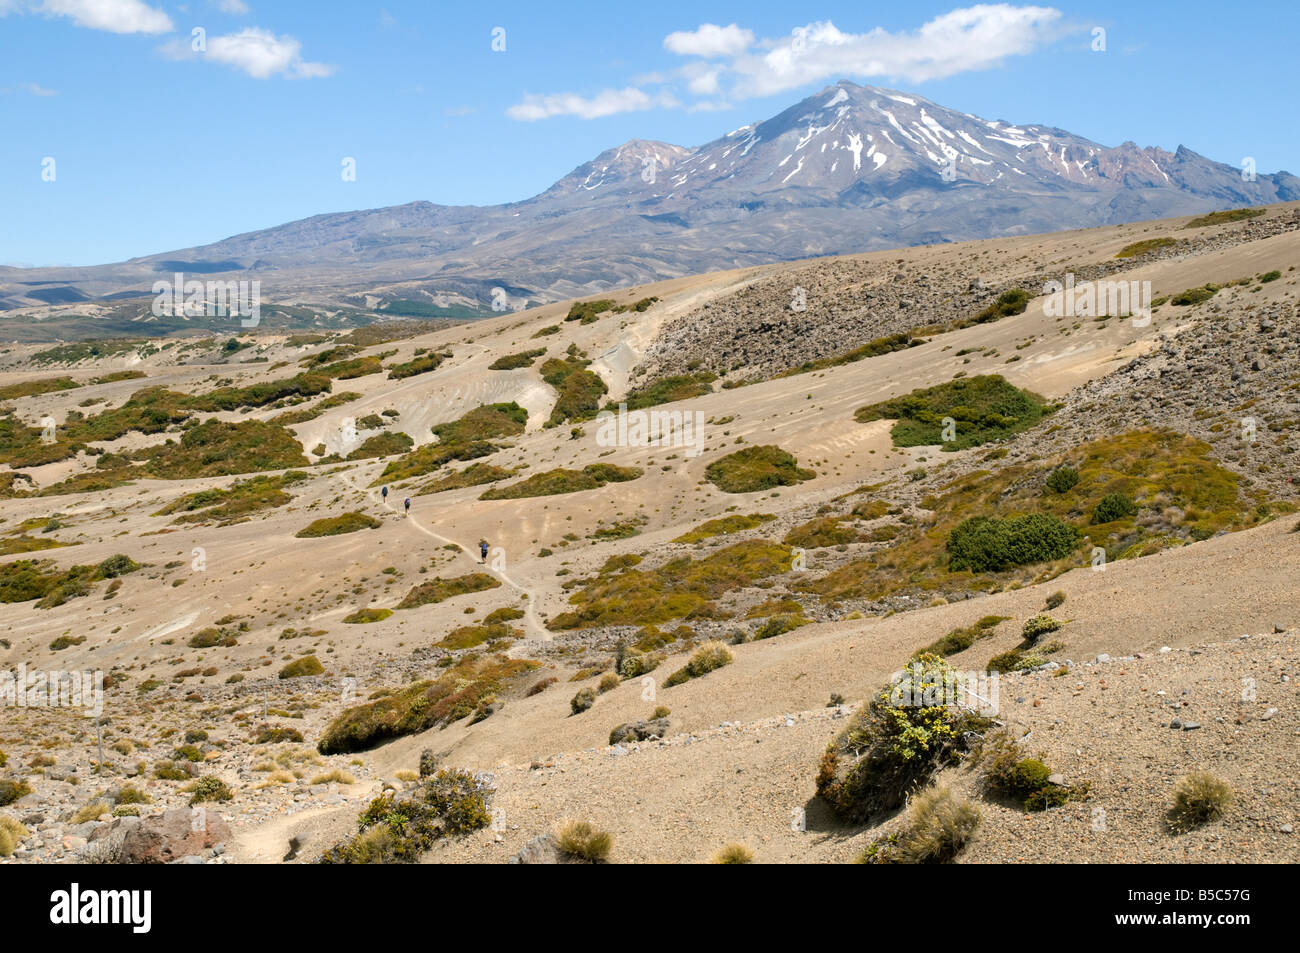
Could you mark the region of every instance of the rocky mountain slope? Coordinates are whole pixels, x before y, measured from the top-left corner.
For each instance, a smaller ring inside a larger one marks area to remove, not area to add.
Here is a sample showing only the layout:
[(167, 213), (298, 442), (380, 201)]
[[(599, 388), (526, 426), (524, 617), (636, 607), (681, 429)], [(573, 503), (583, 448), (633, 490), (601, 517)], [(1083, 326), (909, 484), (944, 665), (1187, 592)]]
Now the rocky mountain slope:
[(1110, 148), (1050, 126), (981, 119), (914, 95), (841, 81), (764, 121), (742, 127), (695, 149), (637, 139), (600, 154), (534, 198), (494, 207), (446, 206), (421, 201), (389, 208), (326, 214), (202, 246), (152, 255), (117, 264), (77, 269), (0, 269), (0, 307), (72, 305), (107, 296), (146, 296), (153, 280), (183, 270), (218, 278), (259, 278), (268, 300), (367, 308), (383, 302), (417, 302), (429, 307), (461, 306), (487, 312), (671, 277), (777, 261), (1110, 224), (1300, 198), (1300, 180), (1286, 172), (1252, 175), (1180, 147), (1173, 153), (1128, 142)]

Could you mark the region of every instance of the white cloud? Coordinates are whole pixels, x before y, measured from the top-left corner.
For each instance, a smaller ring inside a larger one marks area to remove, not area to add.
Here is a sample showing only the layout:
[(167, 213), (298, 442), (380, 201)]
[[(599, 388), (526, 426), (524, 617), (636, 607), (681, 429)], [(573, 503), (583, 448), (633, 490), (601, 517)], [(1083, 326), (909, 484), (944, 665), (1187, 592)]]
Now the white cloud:
[(598, 118), (624, 112), (645, 110), (657, 107), (668, 107), (678, 105), (676, 99), (666, 92), (650, 94), (636, 87), (627, 87), (621, 90), (611, 89), (604, 90), (589, 98), (573, 93), (565, 93), (546, 95), (526, 94), (522, 102), (507, 109), (507, 115), (517, 120), (532, 121), (558, 116), (574, 116), (585, 119)]
[(754, 33), (734, 23), (724, 27), (707, 22), (694, 31), (680, 31), (669, 34), (663, 41), (664, 49), (679, 55), (708, 58), (735, 56), (747, 50), (754, 42)]
[[(627, 89), (607, 89), (588, 99), (575, 93), (547, 95), (531, 94), (506, 111), (512, 118), (532, 121), (562, 114), (593, 118), (631, 110), (680, 105), (671, 91), (677, 86), (702, 100), (685, 104), (691, 110), (721, 109), (740, 100), (776, 94), (822, 81), (879, 79), (919, 83), (999, 66), (1009, 57), (1028, 54), (1069, 32), (1056, 8), (995, 3), (954, 9), (929, 20), (915, 30), (891, 32), (879, 27), (860, 33), (846, 33), (827, 20), (797, 26), (787, 35), (761, 39), (734, 23), (725, 27), (707, 23), (694, 30), (673, 32), (663, 40), (664, 49), (690, 59), (669, 74), (649, 73), (635, 78)], [(662, 87), (658, 92), (646, 90), (652, 86)]]
[(809, 23), (777, 41), (764, 41), (767, 53), (739, 56), (729, 66), (738, 79), (732, 95), (741, 97), (769, 95), (815, 82), (850, 77), (886, 77), (917, 83), (997, 66), (1009, 56), (1028, 54), (1056, 36), (1056, 23), (1061, 17), (1060, 10), (1044, 7), (1017, 7), (1005, 3), (956, 9), (926, 22), (918, 31), (892, 33), (879, 28), (860, 34), (843, 33), (829, 21)]
[[(157, 34), (170, 32), (175, 28), (167, 14), (138, 0), (44, 0), (40, 5), (30, 7), (48, 15), (69, 17), (79, 26), (92, 29), (124, 34), (136, 33)], [(17, 9), (17, 4), (12, 4), (11, 8)]]
[(47, 89), (34, 82), (21, 83), (21, 87), (32, 95), (43, 97), (50, 97), (58, 95), (55, 90)]
[(331, 75), (336, 67), (302, 60), (300, 41), (290, 36), (277, 36), (269, 31), (249, 26), (237, 33), (207, 38), (206, 52), (194, 53), (188, 42), (178, 40), (163, 47), (161, 52), (174, 58), (209, 59), (242, 71), (255, 79), (267, 79), (278, 74), (291, 78), (317, 78)]
[(249, 14), (250, 10), (249, 6), (242, 0), (215, 0), (216, 5), (220, 11), (230, 14), (239, 15)]

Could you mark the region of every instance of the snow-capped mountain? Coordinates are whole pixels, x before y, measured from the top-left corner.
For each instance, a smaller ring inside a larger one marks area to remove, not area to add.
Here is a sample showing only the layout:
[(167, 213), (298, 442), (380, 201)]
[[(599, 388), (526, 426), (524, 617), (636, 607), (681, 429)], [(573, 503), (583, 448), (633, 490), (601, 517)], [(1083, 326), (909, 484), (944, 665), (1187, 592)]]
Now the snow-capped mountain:
[(263, 295), (272, 300), (312, 296), (359, 302), (363, 293), (487, 306), (493, 286), (507, 288), (512, 302), (552, 300), (660, 278), (780, 260), (1119, 223), (1300, 198), (1300, 179), (1285, 172), (1244, 176), (1240, 168), (1207, 159), (1181, 146), (1173, 153), (1128, 142), (1110, 148), (1051, 126), (982, 119), (908, 93), (840, 82), (762, 122), (746, 125), (695, 149), (638, 139), (606, 151), (529, 200), (493, 207), (443, 206), (422, 202), (384, 209), (323, 215), (207, 245), (91, 269), (0, 269), (0, 307), (50, 300), (144, 292), (155, 275), (181, 269), (262, 278)]

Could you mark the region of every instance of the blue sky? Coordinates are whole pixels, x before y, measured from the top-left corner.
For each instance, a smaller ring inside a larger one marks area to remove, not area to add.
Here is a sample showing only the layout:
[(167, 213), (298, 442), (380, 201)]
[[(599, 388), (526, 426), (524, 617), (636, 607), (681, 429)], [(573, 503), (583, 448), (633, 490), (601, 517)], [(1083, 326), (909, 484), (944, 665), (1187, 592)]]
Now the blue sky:
[[(201, 244), (320, 213), (427, 200), (447, 204), (490, 204), (528, 198), (600, 151), (635, 137), (697, 146), (752, 120), (764, 119), (839, 78), (902, 89), (986, 118), (1054, 125), (1112, 146), (1127, 139), (1171, 149), (1180, 144), (1232, 165), (1254, 156), (1260, 172), (1300, 171), (1295, 39), (1300, 33), (1300, 5), (1280, 0), (1230, 7), (1208, 1), (1016, 4), (721, 3), (710, 0), (563, 4), (410, 2), (344, 3), (327, 0), (0, 0), (0, 264), (95, 264)], [(343, 158), (356, 161), (355, 182), (342, 179)], [(1091, 49), (1096, 27), (1105, 29), (1105, 51)], [(53, 159), (53, 181), (42, 180), (45, 159)], [(203, 30), (203, 51), (194, 51), (196, 27)]]

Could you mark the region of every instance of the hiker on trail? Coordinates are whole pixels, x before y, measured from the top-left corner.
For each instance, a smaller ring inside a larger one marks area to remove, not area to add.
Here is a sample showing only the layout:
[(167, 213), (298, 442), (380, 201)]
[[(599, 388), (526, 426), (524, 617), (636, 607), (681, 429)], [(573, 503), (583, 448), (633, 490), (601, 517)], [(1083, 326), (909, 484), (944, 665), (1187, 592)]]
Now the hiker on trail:
[(388, 494), (388, 487), (384, 486), (381, 491), (382, 498), (386, 501)]
[(485, 540), (480, 541), (481, 562), (486, 563), (489, 549), (489, 543)]
[(404, 502), (405, 511), (408, 516), (411, 503), (410, 499), (406, 498)]

